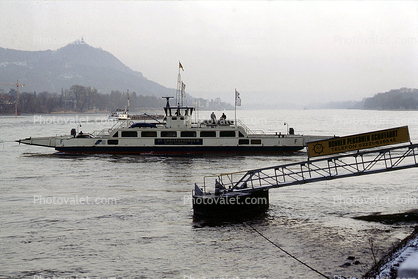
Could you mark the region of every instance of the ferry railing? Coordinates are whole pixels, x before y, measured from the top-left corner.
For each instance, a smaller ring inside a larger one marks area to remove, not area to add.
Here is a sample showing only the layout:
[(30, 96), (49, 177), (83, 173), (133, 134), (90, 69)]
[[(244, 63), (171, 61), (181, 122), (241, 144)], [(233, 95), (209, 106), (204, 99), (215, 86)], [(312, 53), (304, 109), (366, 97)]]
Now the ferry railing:
[(221, 174), (217, 176), (208, 176), (204, 178), (204, 190), (209, 178), (215, 179), (228, 191), (235, 191), (239, 192), (275, 188), (339, 178), (364, 175), (404, 169), (418, 167), (418, 144), (410, 144), (410, 145), (379, 149), (340, 155), (301, 162), (281, 165), (239, 172)]
[(236, 120), (239, 125), (239, 126), (243, 127), (243, 128), (248, 135), (252, 134), (256, 134), (257, 133), (249, 128), (247, 128), (249, 127), (240, 120), (238, 119)]
[(110, 128), (106, 128), (99, 131), (93, 131), (91, 134), (96, 137), (102, 136), (109, 135), (111, 131), (117, 129), (121, 128), (126, 127), (129, 125), (129, 120), (119, 120)]

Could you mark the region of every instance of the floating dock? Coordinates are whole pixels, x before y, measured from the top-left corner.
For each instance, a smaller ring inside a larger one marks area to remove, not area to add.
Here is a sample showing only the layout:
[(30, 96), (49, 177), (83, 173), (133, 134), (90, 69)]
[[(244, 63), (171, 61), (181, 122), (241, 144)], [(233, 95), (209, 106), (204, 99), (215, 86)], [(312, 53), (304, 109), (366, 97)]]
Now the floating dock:
[[(221, 218), (239, 216), (252, 213), (259, 213), (269, 208), (268, 192), (270, 189), (334, 179), (379, 173), (418, 167), (418, 144), (409, 143), (405, 145), (386, 148), (380, 146), (366, 151), (355, 151), (348, 154), (340, 154), (296, 163), (280, 165), (241, 172), (222, 174), (215, 177), (205, 177), (202, 188), (195, 184), (195, 188), (192, 193), (194, 217)], [(215, 182), (215, 193), (208, 192), (206, 185)], [(323, 146), (325, 142), (317, 142), (312, 145), (318, 149), (319, 145)], [(388, 144), (393, 144), (396, 139), (388, 139)], [(401, 141), (409, 141), (409, 136)]]

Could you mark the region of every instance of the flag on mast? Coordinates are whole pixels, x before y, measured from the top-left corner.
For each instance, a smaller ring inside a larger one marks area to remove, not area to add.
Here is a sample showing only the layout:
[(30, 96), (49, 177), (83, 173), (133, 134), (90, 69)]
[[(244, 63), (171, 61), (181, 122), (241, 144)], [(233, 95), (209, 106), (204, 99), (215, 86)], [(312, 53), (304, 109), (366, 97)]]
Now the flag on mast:
[(179, 62), (179, 69), (182, 69), (184, 72), (184, 69), (180, 61)]
[(235, 88), (235, 105), (237, 106), (241, 106), (241, 103), (240, 94)]

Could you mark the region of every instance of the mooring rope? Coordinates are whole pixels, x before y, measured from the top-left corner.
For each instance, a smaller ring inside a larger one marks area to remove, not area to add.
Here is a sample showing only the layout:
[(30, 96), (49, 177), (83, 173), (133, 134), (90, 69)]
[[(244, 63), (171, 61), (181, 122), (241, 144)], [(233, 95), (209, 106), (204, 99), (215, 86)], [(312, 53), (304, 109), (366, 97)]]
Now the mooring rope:
[(322, 276), (322, 277), (330, 279), (331, 278), (327, 276), (305, 263), (300, 260), (296, 257), (291, 254), (282, 248), (265, 236), (255, 228), (251, 225), (245, 222), (245, 224), (251, 228), (261, 236), (276, 247), (289, 256), (297, 261), (310, 269), (315, 272)]

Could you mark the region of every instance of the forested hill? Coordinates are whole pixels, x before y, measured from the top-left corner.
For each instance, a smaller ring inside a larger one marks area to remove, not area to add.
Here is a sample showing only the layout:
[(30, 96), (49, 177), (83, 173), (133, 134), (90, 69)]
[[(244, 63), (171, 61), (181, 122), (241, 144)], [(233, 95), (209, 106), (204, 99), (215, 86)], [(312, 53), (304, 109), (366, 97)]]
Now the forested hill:
[(376, 94), (372, 97), (365, 99), (363, 107), (365, 109), (393, 110), (405, 109), (412, 110), (418, 110), (418, 89), (406, 88), (401, 88), (399, 89), (395, 89), (385, 93), (380, 93)]
[(0, 48), (0, 82), (4, 83), (19, 82), (25, 84), (24, 92), (41, 92), (60, 93), (62, 88), (68, 89), (73, 85), (90, 86), (95, 88), (100, 92), (104, 94), (109, 94), (113, 90), (124, 91), (128, 89), (144, 96), (173, 96), (175, 93), (175, 89), (167, 88), (145, 78), (140, 72), (134, 71), (125, 65), (112, 54), (99, 48), (95, 48), (79, 40), (57, 50), (35, 51), (24, 51)]

